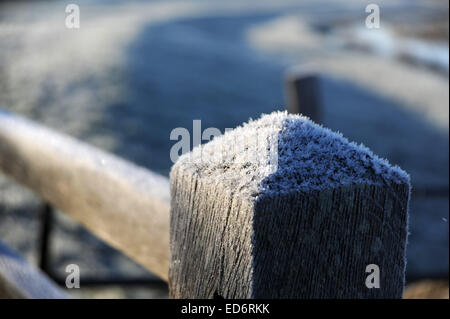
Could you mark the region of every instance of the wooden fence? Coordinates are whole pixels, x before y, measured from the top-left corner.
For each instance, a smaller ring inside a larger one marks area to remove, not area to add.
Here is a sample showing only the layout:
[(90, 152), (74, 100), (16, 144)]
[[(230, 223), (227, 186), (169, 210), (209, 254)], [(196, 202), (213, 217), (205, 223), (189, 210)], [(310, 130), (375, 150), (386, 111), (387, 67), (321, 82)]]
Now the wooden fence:
[(82, 224), (93, 233), (114, 247), (122, 251), (149, 269), (164, 280), (168, 280), (169, 246), (169, 182), (167, 178), (159, 175), (66, 136), (57, 133), (31, 122), (8, 113), (0, 112), (0, 169), (37, 193), (44, 199)]
[[(171, 298), (400, 298), (404, 287), (405, 253), (407, 230), (407, 214), (410, 188), (408, 174), (379, 159), (368, 150), (350, 143), (342, 137), (303, 118), (281, 113), (272, 114), (229, 133), (182, 157), (172, 169), (170, 180), (119, 158), (8, 112), (0, 111), (0, 170), (35, 192), (112, 246), (118, 249), (169, 283)], [(6, 272), (0, 259), (0, 293), (8, 287), (10, 297), (36, 297), (36, 285), (29, 284), (33, 291), (27, 292), (28, 285), (13, 285), (11, 266)], [(256, 138), (236, 146), (236, 138), (264, 132), (262, 144), (257, 145)], [(39, 272), (29, 271), (28, 281), (46, 281)], [(49, 285), (42, 285), (42, 297), (64, 297), (63, 293), (48, 294)], [(265, 151), (275, 145), (276, 163), (271, 163)], [(242, 156), (256, 155), (259, 165)], [(222, 150), (222, 158), (216, 161), (215, 150)], [(277, 144), (263, 144), (269, 140)]]

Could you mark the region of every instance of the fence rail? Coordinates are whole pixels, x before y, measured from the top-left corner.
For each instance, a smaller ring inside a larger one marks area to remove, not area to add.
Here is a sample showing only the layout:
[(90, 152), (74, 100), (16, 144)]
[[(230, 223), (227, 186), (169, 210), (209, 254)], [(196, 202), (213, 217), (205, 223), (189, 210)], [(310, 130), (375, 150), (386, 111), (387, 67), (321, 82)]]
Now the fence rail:
[(0, 298), (66, 298), (69, 297), (38, 269), (29, 264), (19, 255), (0, 241)]
[(164, 280), (168, 280), (169, 256), (169, 218), (170, 200), (168, 179), (164, 177), (69, 137), (55, 132), (42, 126), (7, 112), (0, 110), (0, 170), (35, 192), (48, 202), (82, 224), (94, 234), (112, 246), (120, 250)]

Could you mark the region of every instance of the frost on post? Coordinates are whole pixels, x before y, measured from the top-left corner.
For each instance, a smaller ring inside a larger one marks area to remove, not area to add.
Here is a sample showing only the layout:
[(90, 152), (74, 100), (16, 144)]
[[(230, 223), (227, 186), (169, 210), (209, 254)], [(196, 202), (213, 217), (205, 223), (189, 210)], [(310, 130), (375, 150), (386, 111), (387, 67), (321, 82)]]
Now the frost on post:
[[(405, 250), (407, 231), (407, 212), (410, 188), (409, 176), (402, 170), (377, 157), (366, 147), (350, 142), (341, 135), (315, 124), (305, 117), (276, 112), (243, 125), (180, 157), (171, 172), (171, 263), (169, 272), (171, 296), (179, 298), (211, 298), (218, 295), (227, 298), (400, 298), (404, 287)], [(366, 267), (370, 264), (377, 264), (380, 270), (380, 289), (368, 289), (366, 285)]]

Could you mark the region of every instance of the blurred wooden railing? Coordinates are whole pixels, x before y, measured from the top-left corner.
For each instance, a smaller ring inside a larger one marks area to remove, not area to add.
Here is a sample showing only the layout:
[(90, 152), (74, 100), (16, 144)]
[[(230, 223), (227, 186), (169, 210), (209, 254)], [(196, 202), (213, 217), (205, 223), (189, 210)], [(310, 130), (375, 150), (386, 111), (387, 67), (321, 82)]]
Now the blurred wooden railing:
[(0, 170), (35, 192), (48, 202), (82, 224), (94, 234), (112, 246), (120, 250), (164, 280), (168, 280), (169, 254), (169, 180), (164, 177), (107, 153), (20, 117), (0, 110)]
[(60, 289), (43, 273), (38, 269), (28, 263), (19, 255), (0, 241), (0, 298), (40, 298), (38, 299), (47, 298), (67, 298), (68, 296)]

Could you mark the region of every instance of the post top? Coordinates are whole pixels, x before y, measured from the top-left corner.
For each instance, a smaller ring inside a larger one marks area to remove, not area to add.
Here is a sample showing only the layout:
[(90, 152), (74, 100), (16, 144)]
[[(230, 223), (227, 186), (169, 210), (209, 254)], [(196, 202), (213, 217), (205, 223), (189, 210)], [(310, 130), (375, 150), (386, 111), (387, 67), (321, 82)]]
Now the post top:
[(207, 183), (219, 184), (233, 192), (257, 198), (262, 194), (278, 193), (307, 192), (329, 189), (356, 184), (382, 185), (387, 184), (410, 184), (410, 176), (397, 166), (390, 165), (387, 161), (376, 156), (364, 145), (351, 142), (338, 132), (334, 132), (313, 122), (306, 117), (285, 112), (273, 112), (256, 120), (252, 120), (224, 134), (180, 157), (171, 171), (181, 169), (197, 176)]

